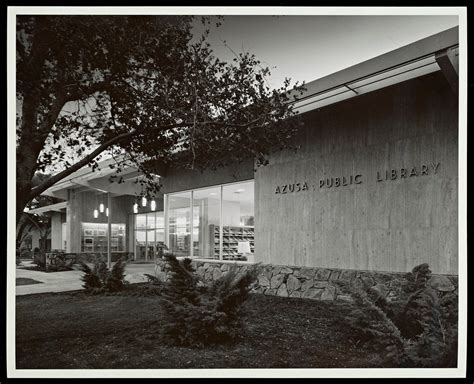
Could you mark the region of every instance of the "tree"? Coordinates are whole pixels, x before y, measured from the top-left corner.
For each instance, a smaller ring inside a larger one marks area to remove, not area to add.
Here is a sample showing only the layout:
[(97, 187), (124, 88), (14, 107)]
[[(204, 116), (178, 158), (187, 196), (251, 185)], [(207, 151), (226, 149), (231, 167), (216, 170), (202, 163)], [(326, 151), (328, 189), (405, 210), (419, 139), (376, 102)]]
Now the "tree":
[[(18, 221), (16, 236), (16, 249), (20, 249), (22, 242), (29, 236), (31, 231), (35, 229), (38, 231), (40, 238), (40, 249), (44, 253), (46, 249), (46, 241), (51, 232), (51, 217), (47, 215), (32, 214), (27, 211), (23, 211)], [(27, 205), (28, 210), (50, 205), (60, 202), (59, 199), (48, 196), (43, 196), (41, 195), (34, 198)], [(40, 184), (52, 176), (37, 172), (32, 179), (32, 185), (35, 186)]]
[[(216, 58), (206, 40), (209, 32), (210, 19), (201, 18), (207, 29), (199, 40), (192, 40), (192, 17), (148, 16), (17, 16), (16, 52), (17, 56), (17, 224), (25, 206), (49, 187), (87, 164), (94, 170), (97, 166), (98, 157), (105, 152), (110, 156), (121, 156), (143, 173), (142, 185), (144, 193), (153, 194), (160, 188), (153, 179), (154, 164), (158, 162), (196, 169), (212, 168), (249, 159), (257, 159), (257, 165), (265, 164), (269, 150), (288, 148), (288, 140), (296, 131), (296, 121), (290, 100), (304, 89), (296, 84), (291, 90), (289, 79), (279, 89), (270, 89), (265, 80), (270, 73), (251, 53), (239, 53), (231, 63), (224, 63)], [(62, 170), (36, 186), (31, 185), (35, 172), (47, 169), (51, 164), (63, 164)], [(117, 161), (115, 180), (119, 182), (123, 163)]]

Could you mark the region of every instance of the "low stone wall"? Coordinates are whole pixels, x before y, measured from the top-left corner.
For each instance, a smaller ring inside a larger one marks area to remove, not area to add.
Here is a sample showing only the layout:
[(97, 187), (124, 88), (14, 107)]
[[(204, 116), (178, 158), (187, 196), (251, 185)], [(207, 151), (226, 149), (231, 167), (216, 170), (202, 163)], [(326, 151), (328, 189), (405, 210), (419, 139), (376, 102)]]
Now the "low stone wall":
[[(251, 291), (257, 293), (287, 297), (306, 298), (318, 300), (341, 300), (350, 301), (351, 297), (342, 292), (335, 281), (340, 280), (347, 282), (351, 287), (362, 287), (363, 285), (373, 287), (385, 296), (389, 301), (397, 298), (401, 290), (401, 280), (405, 274), (401, 273), (333, 269), (323, 268), (296, 267), (261, 264), (254, 265), (247, 263), (231, 262), (209, 262), (193, 260), (193, 266), (201, 279), (205, 282), (211, 282), (221, 277), (233, 266), (238, 269), (238, 273), (244, 273), (247, 269), (255, 267), (259, 269), (258, 279)], [(433, 275), (429, 283), (440, 292), (451, 292), (457, 290), (458, 282), (457, 276)], [(169, 272), (166, 263), (160, 261), (157, 270), (157, 277), (164, 282), (169, 278)]]

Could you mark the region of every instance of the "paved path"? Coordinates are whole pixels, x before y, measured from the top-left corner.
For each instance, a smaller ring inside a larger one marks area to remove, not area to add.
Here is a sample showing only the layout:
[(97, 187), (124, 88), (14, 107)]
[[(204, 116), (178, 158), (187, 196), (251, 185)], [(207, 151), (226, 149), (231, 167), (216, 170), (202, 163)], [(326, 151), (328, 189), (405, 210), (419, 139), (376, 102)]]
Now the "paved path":
[[(16, 278), (30, 278), (41, 282), (41, 284), (36, 284), (16, 286), (16, 295), (23, 295), (39, 293), (54, 292), (63, 292), (83, 289), (82, 282), (80, 279), (82, 272), (77, 270), (60, 272), (53, 272), (49, 273), (18, 268), (16, 268)], [(125, 270), (126, 280), (132, 283), (146, 282), (147, 278), (143, 275), (146, 273), (154, 275), (154, 264), (128, 264)], [(27, 266), (32, 263), (27, 262), (23, 262), (23, 265)]]

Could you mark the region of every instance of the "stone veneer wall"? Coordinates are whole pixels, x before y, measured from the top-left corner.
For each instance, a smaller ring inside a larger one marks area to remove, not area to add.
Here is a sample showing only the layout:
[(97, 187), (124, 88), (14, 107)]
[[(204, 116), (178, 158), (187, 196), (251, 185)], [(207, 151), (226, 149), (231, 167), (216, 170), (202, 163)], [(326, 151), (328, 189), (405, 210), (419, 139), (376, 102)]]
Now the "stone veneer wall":
[[(238, 273), (243, 273), (254, 266), (259, 269), (258, 279), (251, 291), (260, 294), (288, 297), (305, 298), (319, 300), (340, 300), (351, 301), (350, 296), (342, 293), (335, 283), (335, 280), (343, 280), (349, 282), (352, 287), (361, 287), (364, 283), (375, 288), (384, 295), (389, 301), (397, 298), (401, 288), (400, 280), (406, 273), (400, 273), (319, 268), (281, 266), (268, 264), (255, 264), (232, 262), (217, 262), (193, 261), (193, 265), (199, 277), (205, 282), (211, 282), (221, 277), (234, 265), (238, 268)], [(441, 292), (457, 291), (458, 283), (458, 277), (454, 275), (432, 275), (430, 283), (434, 288)], [(169, 272), (166, 264), (163, 260), (158, 266), (156, 274), (160, 280), (165, 281), (169, 278)]]

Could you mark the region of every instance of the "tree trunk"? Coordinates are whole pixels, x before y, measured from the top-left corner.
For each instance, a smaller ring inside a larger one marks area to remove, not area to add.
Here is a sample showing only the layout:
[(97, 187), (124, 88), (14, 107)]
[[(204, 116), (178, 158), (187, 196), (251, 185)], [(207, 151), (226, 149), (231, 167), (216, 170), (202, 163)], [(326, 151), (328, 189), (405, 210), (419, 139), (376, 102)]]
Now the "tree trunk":
[(19, 227), (24, 210), (30, 200), (30, 192), (31, 188), (29, 183), (24, 183), (17, 181), (16, 207), (16, 217), (17, 231), (21, 228)]

